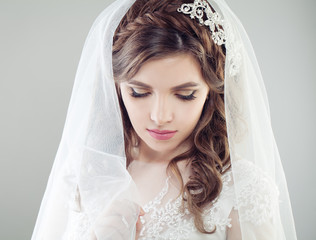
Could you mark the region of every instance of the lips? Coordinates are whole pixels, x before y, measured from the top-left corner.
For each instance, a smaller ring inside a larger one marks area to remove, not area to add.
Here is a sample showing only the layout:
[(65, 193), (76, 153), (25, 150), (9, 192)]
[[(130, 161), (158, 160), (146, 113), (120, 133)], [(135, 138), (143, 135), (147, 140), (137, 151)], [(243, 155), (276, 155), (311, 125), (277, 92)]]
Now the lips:
[(167, 140), (171, 138), (175, 135), (177, 131), (164, 130), (152, 129), (147, 129), (148, 133), (154, 138), (158, 140)]

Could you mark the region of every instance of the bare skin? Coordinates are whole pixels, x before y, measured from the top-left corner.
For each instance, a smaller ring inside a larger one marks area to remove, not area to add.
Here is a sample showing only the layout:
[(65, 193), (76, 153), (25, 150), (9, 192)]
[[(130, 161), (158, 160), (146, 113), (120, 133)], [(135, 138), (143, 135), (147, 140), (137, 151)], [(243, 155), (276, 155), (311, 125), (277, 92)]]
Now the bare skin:
[[(140, 69), (132, 79), (131, 79), (120, 84), (122, 99), (133, 127), (140, 140), (138, 147), (138, 155), (130, 165), (129, 172), (138, 188), (141, 198), (142, 205), (153, 199), (161, 190), (167, 176), (166, 169), (168, 164), (171, 159), (187, 150), (190, 145), (187, 140), (198, 122), (205, 102), (209, 93), (209, 89), (202, 76), (200, 67), (196, 60), (190, 54), (180, 54), (146, 62)], [(184, 164), (179, 167), (185, 182), (188, 177), (189, 173)], [(159, 131), (175, 132), (175, 134), (169, 138), (165, 138)], [(175, 178), (170, 180), (177, 189), (180, 189), (178, 180)], [(138, 238), (141, 225), (139, 218), (136, 226)], [(151, 134), (152, 131), (157, 131), (159, 134)]]

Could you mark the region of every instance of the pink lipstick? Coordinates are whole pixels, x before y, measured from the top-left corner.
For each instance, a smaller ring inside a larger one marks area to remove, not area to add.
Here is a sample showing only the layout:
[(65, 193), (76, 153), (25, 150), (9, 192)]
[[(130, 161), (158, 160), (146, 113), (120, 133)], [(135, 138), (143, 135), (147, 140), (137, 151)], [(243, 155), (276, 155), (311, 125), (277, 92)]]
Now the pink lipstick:
[(167, 140), (171, 138), (175, 135), (177, 131), (162, 130), (154, 129), (147, 129), (148, 133), (154, 138), (158, 140)]

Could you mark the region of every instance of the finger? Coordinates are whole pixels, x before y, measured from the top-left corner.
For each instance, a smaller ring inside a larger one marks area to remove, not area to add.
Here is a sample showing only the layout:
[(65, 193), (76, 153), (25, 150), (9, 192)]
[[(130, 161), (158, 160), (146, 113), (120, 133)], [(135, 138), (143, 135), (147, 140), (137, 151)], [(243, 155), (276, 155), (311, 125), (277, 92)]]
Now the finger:
[(142, 216), (146, 215), (145, 214), (145, 212), (142, 207), (140, 207), (140, 211), (139, 215)]
[(136, 238), (137, 240), (139, 236), (142, 228), (143, 226), (139, 215), (137, 222), (136, 223)]
[(142, 223), (140, 217), (139, 217), (136, 223), (136, 231), (140, 231), (142, 227)]

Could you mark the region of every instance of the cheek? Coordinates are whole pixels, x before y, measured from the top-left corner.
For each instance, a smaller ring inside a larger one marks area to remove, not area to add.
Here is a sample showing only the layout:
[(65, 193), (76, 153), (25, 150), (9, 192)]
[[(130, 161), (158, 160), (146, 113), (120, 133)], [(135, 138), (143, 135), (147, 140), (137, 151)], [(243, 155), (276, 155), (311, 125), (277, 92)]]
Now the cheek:
[(182, 128), (180, 128), (181, 132), (187, 136), (187, 135), (191, 134), (194, 129), (199, 121), (202, 111), (204, 103), (201, 104), (196, 104), (192, 105), (186, 109), (182, 109), (184, 110), (177, 114), (177, 125)]
[(182, 106), (182, 107), (177, 108), (177, 112), (176, 115), (179, 123), (181, 123), (181, 125), (186, 127), (190, 131), (195, 127), (199, 120), (202, 112), (205, 101), (206, 100), (200, 100), (196, 101), (191, 102), (193, 103), (187, 104), (187, 103)]
[(132, 99), (129, 95), (129, 93), (123, 93), (122, 91), (122, 96), (123, 102), (128, 114), (130, 120), (134, 128), (136, 128), (138, 127), (134, 124), (138, 125), (143, 122), (144, 122), (144, 118), (148, 115), (147, 112), (147, 105), (142, 101), (138, 101), (138, 99)]

